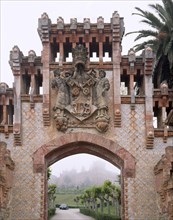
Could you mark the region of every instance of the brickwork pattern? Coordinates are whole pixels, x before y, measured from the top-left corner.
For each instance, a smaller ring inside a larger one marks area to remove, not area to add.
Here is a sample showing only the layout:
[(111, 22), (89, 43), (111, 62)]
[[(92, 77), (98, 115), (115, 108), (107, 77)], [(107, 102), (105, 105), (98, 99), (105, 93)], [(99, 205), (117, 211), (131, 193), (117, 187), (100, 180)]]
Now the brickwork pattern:
[(23, 220), (40, 219), (40, 217), (43, 212), (43, 201), (44, 183), (44, 179), (42, 174), (33, 174), (33, 162), (32, 157), (33, 153), (37, 148), (46, 143), (49, 139), (49, 128), (45, 128), (43, 125), (42, 112), (42, 104), (36, 104), (34, 109), (30, 109), (30, 105), (26, 102), (22, 107), (22, 141), (23, 145), (11, 148), (13, 157), (14, 156), (16, 165), (13, 191), (13, 195), (12, 210), (15, 210), (12, 213), (12, 219), (19, 219)]
[(155, 164), (156, 164), (161, 156), (164, 152), (165, 147), (172, 143), (169, 138), (168, 143), (163, 143), (163, 138), (156, 138), (154, 144), (154, 149), (150, 150), (146, 149), (145, 128), (145, 114), (144, 105), (136, 105), (134, 110), (130, 110), (130, 105), (122, 105), (122, 129), (116, 129), (116, 139), (119, 145), (123, 147), (129, 151), (136, 159), (136, 178), (128, 178), (125, 182), (125, 188), (127, 195), (128, 207), (128, 215), (129, 219), (144, 220), (151, 220), (158, 219), (159, 214), (156, 199), (157, 201), (157, 195), (155, 187), (155, 182), (153, 169)]
[[(103, 136), (112, 140), (132, 154), (136, 159), (136, 174), (135, 178), (124, 178), (125, 203), (126, 205), (125, 215), (126, 219), (147, 220), (145, 219), (151, 220), (158, 219), (159, 214), (157, 204), (157, 196), (155, 188), (153, 168), (160, 159), (161, 156), (164, 152), (165, 147), (172, 144), (172, 140), (169, 138), (167, 143), (163, 143), (163, 138), (155, 138), (154, 143), (154, 149), (146, 149), (145, 120), (145, 114), (144, 105), (136, 105), (134, 110), (131, 110), (130, 105), (126, 104), (121, 105), (122, 121), (122, 128), (110, 128), (109, 132)], [(57, 131), (53, 123), (48, 127), (43, 127), (42, 104), (36, 103), (34, 109), (30, 109), (29, 103), (22, 103), (22, 141), (23, 145), (15, 147), (13, 144), (13, 136), (11, 133), (8, 139), (4, 139), (11, 151), (11, 155), (16, 165), (15, 170), (14, 186), (12, 193), (12, 211), (11, 213), (12, 219), (25, 220), (35, 220), (41, 219), (44, 209), (43, 199), (44, 195), (44, 180), (42, 174), (38, 173), (33, 173), (33, 153), (42, 146), (55, 138), (62, 135), (62, 133)], [(86, 131), (92, 133), (98, 133), (94, 130), (88, 130)], [(68, 132), (77, 132), (81, 129), (72, 130)]]

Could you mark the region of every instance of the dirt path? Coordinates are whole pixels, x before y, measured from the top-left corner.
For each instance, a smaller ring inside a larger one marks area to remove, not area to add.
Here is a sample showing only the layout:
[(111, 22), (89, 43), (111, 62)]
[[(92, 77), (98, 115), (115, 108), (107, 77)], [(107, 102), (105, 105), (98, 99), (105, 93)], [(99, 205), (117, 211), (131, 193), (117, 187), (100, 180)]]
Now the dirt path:
[(79, 209), (72, 209), (64, 210), (56, 209), (56, 215), (55, 215), (49, 220), (93, 220), (95, 219), (84, 215), (79, 212)]

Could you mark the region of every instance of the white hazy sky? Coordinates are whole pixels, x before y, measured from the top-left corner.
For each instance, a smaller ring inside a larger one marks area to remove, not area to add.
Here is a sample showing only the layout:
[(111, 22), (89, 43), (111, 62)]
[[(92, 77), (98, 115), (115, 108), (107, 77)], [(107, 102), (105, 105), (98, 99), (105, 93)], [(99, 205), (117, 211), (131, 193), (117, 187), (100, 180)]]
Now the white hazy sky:
[(74, 169), (78, 172), (80, 172), (83, 168), (86, 170), (87, 170), (97, 161), (102, 162), (106, 170), (111, 171), (115, 174), (115, 175), (120, 173), (120, 170), (110, 163), (102, 159), (92, 155), (86, 154), (78, 154), (76, 155), (70, 156), (63, 159), (57, 162), (51, 166), (52, 174), (58, 176), (65, 171), (69, 171), (73, 169)]
[[(70, 23), (70, 18), (77, 18), (77, 22), (83, 22), (83, 18), (90, 18), (91, 23), (96, 23), (99, 16), (103, 17), (105, 22), (110, 22), (110, 20), (114, 11), (118, 11), (119, 15), (124, 18), (125, 33), (145, 28), (140, 22), (141, 18), (131, 14), (136, 11), (134, 7), (138, 7), (144, 10), (149, 10), (151, 9), (147, 6), (152, 3), (163, 3), (159, 0), (132, 0), (126, 1), (124, 0), (104, 1), (42, 1), (16, 1), (0, 0), (0, 11), (1, 9), (0, 18), (0, 34), (0, 82), (6, 82), (12, 88), (13, 76), (9, 64), (8, 65), (10, 51), (16, 44), (26, 57), (30, 50), (34, 50), (37, 56), (41, 56), (42, 45), (37, 31), (38, 23), (38, 18), (46, 11), (53, 24), (57, 22), (56, 21), (59, 16), (63, 17), (65, 23)], [(76, 156), (59, 161), (54, 167), (59, 173), (66, 169), (73, 168), (80, 170), (81, 166), (88, 168), (97, 157), (86, 155), (76, 155)], [(123, 48), (122, 55), (127, 55), (129, 49), (134, 46), (134, 41), (135, 35), (129, 35), (123, 37), (122, 46)], [(105, 166), (109, 169), (115, 169), (110, 165)]]

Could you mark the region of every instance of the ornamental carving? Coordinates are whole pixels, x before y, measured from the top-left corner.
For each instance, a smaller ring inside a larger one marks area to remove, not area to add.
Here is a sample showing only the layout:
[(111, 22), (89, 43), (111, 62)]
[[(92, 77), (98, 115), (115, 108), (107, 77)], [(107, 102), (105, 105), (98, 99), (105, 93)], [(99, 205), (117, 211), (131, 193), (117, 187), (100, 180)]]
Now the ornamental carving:
[(12, 159), (11, 158), (10, 151), (8, 150), (5, 142), (0, 142), (0, 219), (7, 219), (9, 216), (9, 211), (11, 204), (11, 192), (13, 176), (14, 169), (15, 165)]
[(72, 50), (73, 60), (73, 64), (74, 68), (69, 71), (64, 71), (60, 72), (58, 68), (54, 72), (54, 78), (51, 82), (51, 87), (56, 90), (56, 98), (55, 103), (53, 107), (53, 116), (56, 123), (57, 129), (61, 131), (65, 131), (69, 128), (82, 127), (95, 127), (98, 131), (103, 132), (107, 131), (110, 119), (108, 114), (107, 93), (110, 88), (109, 80), (106, 77), (106, 72), (103, 70), (86, 69), (86, 64), (88, 59), (87, 56), (88, 55), (87, 50), (83, 45), (78, 45)]

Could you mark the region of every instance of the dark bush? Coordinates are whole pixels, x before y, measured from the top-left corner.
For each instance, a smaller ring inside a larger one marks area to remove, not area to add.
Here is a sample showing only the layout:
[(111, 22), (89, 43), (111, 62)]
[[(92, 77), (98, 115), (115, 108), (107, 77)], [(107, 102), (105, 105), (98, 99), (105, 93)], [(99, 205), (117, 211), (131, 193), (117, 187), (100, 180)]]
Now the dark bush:
[(50, 217), (54, 215), (55, 215), (56, 209), (57, 208), (50, 208), (48, 211), (48, 217)]
[(96, 216), (96, 220), (122, 220), (120, 219), (122, 218), (118, 217), (111, 215), (98, 213)]
[(95, 211), (88, 209), (84, 208), (80, 208), (80, 212), (85, 215), (90, 216), (94, 218), (96, 217), (96, 215)]
[(112, 215), (97, 213), (95, 213), (95, 211), (89, 209), (81, 208), (80, 211), (82, 214), (93, 217), (94, 218), (97, 220), (122, 220), (120, 219), (122, 218), (118, 217)]

